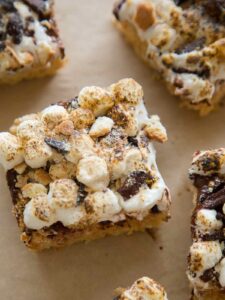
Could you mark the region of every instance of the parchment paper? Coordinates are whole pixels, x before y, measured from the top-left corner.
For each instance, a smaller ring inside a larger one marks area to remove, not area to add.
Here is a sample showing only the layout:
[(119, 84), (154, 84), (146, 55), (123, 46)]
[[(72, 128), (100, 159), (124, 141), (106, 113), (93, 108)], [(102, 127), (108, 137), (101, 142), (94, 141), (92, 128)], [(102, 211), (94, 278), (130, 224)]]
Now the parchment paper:
[(106, 86), (124, 77), (133, 77), (143, 86), (148, 109), (150, 113), (159, 114), (169, 133), (169, 142), (164, 145), (157, 145), (158, 155), (158, 165), (172, 193), (173, 202), (172, 211), (172, 219), (159, 230), (155, 241), (147, 233), (138, 233), (131, 236), (112, 237), (92, 242), (88, 244), (79, 244), (60, 250), (52, 250), (38, 254), (28, 251), (19, 239), (19, 232), (15, 219), (11, 213), (11, 200), (6, 183), (4, 171), (0, 171), (1, 180), (0, 221), (0, 300), (87, 300), (112, 299), (113, 291), (117, 286), (128, 286), (139, 277), (147, 275), (159, 280), (167, 289), (170, 300), (189, 300), (189, 291), (185, 273), (186, 265), (186, 257), (190, 243), (190, 235), (189, 224), (192, 205), (192, 195), (188, 190), (189, 182), (187, 176), (187, 172), (193, 152), (198, 149), (214, 148), (225, 146), (224, 134), (225, 112), (224, 106), (206, 118), (200, 118), (194, 112), (179, 108), (179, 101), (168, 94), (166, 88), (155, 78), (155, 74), (139, 60), (131, 49), (124, 41), (111, 22), (111, 12), (113, 0), (58, 0), (56, 2), (57, 16), (68, 59), (68, 63), (55, 77), (25, 82), (15, 86), (5, 87), (0, 87), (0, 131), (7, 130), (15, 117), (29, 113), (39, 111), (50, 103), (75, 96), (82, 87), (88, 85), (95, 85)]

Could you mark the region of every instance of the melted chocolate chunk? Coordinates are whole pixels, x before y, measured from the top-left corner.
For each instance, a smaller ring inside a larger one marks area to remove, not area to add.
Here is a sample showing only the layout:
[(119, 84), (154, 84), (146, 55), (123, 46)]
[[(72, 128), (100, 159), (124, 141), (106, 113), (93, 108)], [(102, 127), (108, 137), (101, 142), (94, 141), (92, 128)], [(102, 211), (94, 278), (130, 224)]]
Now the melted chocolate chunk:
[(138, 142), (137, 138), (129, 136), (128, 138), (128, 142), (132, 145), (136, 147), (138, 147)]
[(22, 1), (26, 4), (33, 10), (42, 18), (46, 16), (47, 13), (46, 8), (46, 0), (24, 0)]
[(201, 237), (202, 240), (205, 241), (221, 241), (225, 240), (225, 234), (223, 230), (224, 229), (217, 231), (211, 234), (206, 234), (202, 236)]
[(17, 13), (14, 13), (10, 15), (7, 26), (7, 32), (11, 37), (12, 35), (12, 39), (15, 44), (20, 44), (22, 40), (23, 32), (23, 26), (22, 21), (20, 17)]
[(127, 200), (138, 193), (141, 186), (146, 183), (147, 184), (150, 186), (151, 186), (154, 180), (150, 173), (147, 173), (143, 171), (134, 171), (128, 176), (124, 183), (122, 187), (118, 189), (118, 191), (124, 199), (125, 200)]
[(225, 202), (225, 187), (224, 187), (218, 191), (207, 196), (202, 205), (203, 208), (212, 209), (216, 208), (224, 204)]
[(68, 144), (64, 143), (66, 142), (56, 140), (52, 138), (45, 138), (45, 140), (46, 144), (47, 144), (51, 147), (58, 151), (59, 153), (64, 154), (68, 153), (69, 152), (68, 145)]
[(204, 37), (200, 37), (202, 38), (199, 38), (178, 48), (175, 52), (178, 54), (188, 53), (193, 51), (196, 50), (200, 50), (204, 47), (206, 40), (206, 38)]
[(160, 213), (160, 211), (157, 205), (156, 205), (152, 207), (151, 212), (154, 214)]
[(223, 0), (205, 0), (204, 2), (203, 0), (203, 5), (205, 13), (216, 21), (218, 22), (221, 21), (225, 21), (225, 1)]
[(121, 9), (123, 5), (126, 1), (127, 0), (122, 0), (117, 4), (116, 4), (113, 10), (113, 13), (117, 20), (119, 20), (119, 14)]
[(201, 70), (191, 70), (183, 68), (178, 68), (174, 67), (172, 68), (173, 72), (178, 73), (176, 74), (181, 74), (185, 73), (190, 74), (194, 74), (204, 79), (206, 79), (210, 77), (210, 70), (208, 66), (204, 66)]
[(76, 182), (79, 188), (78, 191), (77, 202), (78, 204), (82, 204), (84, 201), (88, 193), (87, 193), (85, 189), (85, 185), (80, 182), (76, 180)]
[(14, 5), (15, 0), (0, 0), (0, 7), (7, 12), (12, 12), (17, 10), (15, 8)]
[(217, 273), (216, 273), (214, 268), (212, 268), (207, 270), (206, 270), (200, 278), (204, 283), (205, 281), (205, 283), (213, 280), (217, 277)]
[(14, 204), (16, 204), (17, 203), (19, 190), (20, 189), (16, 188), (17, 176), (17, 172), (14, 170), (12, 169), (8, 171), (6, 175), (8, 185), (11, 195), (13, 203)]

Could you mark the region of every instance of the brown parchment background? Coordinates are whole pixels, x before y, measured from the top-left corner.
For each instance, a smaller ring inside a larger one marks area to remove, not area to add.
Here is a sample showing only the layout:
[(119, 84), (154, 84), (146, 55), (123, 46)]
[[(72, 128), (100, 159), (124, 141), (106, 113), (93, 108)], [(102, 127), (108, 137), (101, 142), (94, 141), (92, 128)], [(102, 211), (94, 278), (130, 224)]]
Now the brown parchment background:
[(129, 237), (112, 237), (86, 244), (80, 244), (61, 250), (52, 250), (38, 254), (28, 251), (19, 240), (19, 232), (15, 219), (11, 213), (11, 200), (6, 183), (4, 171), (0, 171), (1, 182), (0, 219), (0, 300), (107, 300), (112, 299), (114, 289), (119, 286), (127, 286), (139, 277), (147, 275), (159, 280), (167, 289), (170, 300), (189, 300), (188, 284), (185, 276), (186, 256), (190, 243), (189, 222), (192, 205), (191, 201), (192, 195), (188, 190), (189, 182), (187, 178), (187, 171), (193, 152), (198, 149), (214, 148), (225, 146), (225, 111), (224, 107), (205, 118), (201, 118), (195, 113), (179, 107), (179, 101), (168, 94), (166, 89), (159, 80), (155, 80), (155, 74), (137, 58), (131, 49), (124, 41), (111, 22), (111, 12), (113, 0), (56, 0), (57, 17), (59, 24), (62, 38), (65, 44), (68, 61), (66, 65), (55, 77), (22, 83), (15, 86), (0, 87), (0, 131), (7, 130), (14, 118), (29, 113), (39, 111), (50, 103), (75, 96), (82, 87), (88, 85), (95, 85), (106, 86), (124, 77), (133, 77), (143, 86), (149, 112), (153, 114), (159, 114), (168, 131), (170, 141), (164, 145), (156, 145), (158, 152), (158, 165), (172, 193), (173, 202), (172, 211), (172, 219), (159, 230), (155, 241), (147, 233), (139, 233)]

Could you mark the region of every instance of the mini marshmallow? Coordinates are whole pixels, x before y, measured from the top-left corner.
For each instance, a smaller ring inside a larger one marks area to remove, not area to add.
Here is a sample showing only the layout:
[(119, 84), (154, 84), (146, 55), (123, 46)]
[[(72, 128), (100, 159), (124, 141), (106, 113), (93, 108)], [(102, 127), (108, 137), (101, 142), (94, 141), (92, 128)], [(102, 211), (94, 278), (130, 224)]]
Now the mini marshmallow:
[(47, 162), (51, 157), (53, 152), (52, 151), (52, 150), (44, 141), (36, 139), (32, 139), (28, 141), (27, 141), (24, 147), (24, 157), (26, 164), (33, 168), (40, 168), (45, 166)]
[(70, 146), (71, 146), (70, 151), (66, 156), (65, 154), (66, 159), (71, 162), (76, 164), (82, 158), (87, 156), (94, 155), (95, 153), (94, 145), (94, 141), (90, 138), (90, 136), (84, 133), (79, 132), (75, 132), (74, 135), (71, 136), (69, 140)]
[(141, 163), (142, 159), (142, 156), (140, 150), (136, 148), (132, 148), (124, 152), (124, 158), (121, 160), (117, 159), (113, 159), (111, 169), (112, 167), (112, 177), (114, 180), (122, 177), (123, 176), (127, 175), (131, 172), (134, 171), (136, 166)]
[(27, 121), (23, 121), (17, 128), (17, 136), (21, 138), (22, 139), (29, 140), (29, 139), (41, 137), (39, 138), (44, 139), (44, 127), (42, 122), (38, 120), (25, 120)]
[(49, 202), (52, 206), (57, 207), (68, 208), (75, 207), (77, 202), (77, 197), (78, 187), (76, 183), (73, 180), (69, 179), (59, 179), (50, 184), (50, 188), (48, 196)]
[(0, 132), (0, 162), (6, 170), (7, 170), (11, 169), (23, 162), (23, 157), (21, 149), (21, 145), (18, 138), (15, 136), (11, 134), (6, 132), (2, 132), (1, 134)]
[(48, 227), (52, 225), (55, 221), (55, 216), (54, 211), (50, 206), (48, 202), (47, 195), (39, 195), (28, 202), (25, 207), (24, 212), (24, 222), (26, 226), (30, 229), (39, 230), (44, 227)]
[(110, 88), (112, 92), (115, 96), (116, 101), (118, 102), (122, 102), (124, 101), (132, 105), (137, 105), (143, 98), (143, 90), (141, 86), (134, 80), (129, 78), (125, 79), (123, 79), (119, 81), (119, 82), (112, 85), (111, 86)]
[(146, 134), (150, 139), (155, 140), (159, 142), (166, 142), (167, 140), (167, 133), (165, 127), (161, 124), (160, 119), (158, 116), (154, 115), (152, 116), (151, 116), (145, 124), (146, 126), (144, 129), (144, 130)]
[(90, 127), (95, 121), (95, 117), (92, 111), (88, 109), (81, 108), (77, 108), (70, 113), (70, 117), (73, 122), (75, 129), (84, 129)]
[(209, 269), (213, 267), (219, 262), (222, 257), (222, 252), (220, 244), (218, 241), (209, 241), (205, 242), (194, 242), (190, 249), (190, 270), (197, 273), (202, 274), (204, 271)]
[(52, 105), (43, 110), (41, 114), (41, 120), (49, 127), (53, 127), (56, 125), (57, 125), (63, 121), (67, 120), (69, 117), (69, 115), (65, 108), (62, 106), (56, 105)]
[(43, 195), (47, 194), (47, 189), (44, 185), (37, 183), (27, 183), (22, 189), (22, 194), (24, 198), (34, 198), (39, 195)]
[(203, 233), (207, 232), (212, 233), (217, 230), (221, 229), (223, 226), (223, 222), (219, 220), (218, 221), (216, 217), (217, 215), (217, 211), (215, 210), (206, 209), (202, 209), (198, 211), (196, 217), (196, 224), (199, 230)]
[(129, 215), (134, 216), (139, 220), (143, 220), (143, 219), (148, 213), (150, 209), (154, 206), (163, 198), (165, 190), (165, 187), (166, 186), (162, 185), (151, 189), (145, 186), (141, 187), (138, 193), (129, 199), (125, 200), (123, 198), (119, 193), (119, 196), (120, 204), (128, 216)]
[(86, 87), (81, 90), (78, 98), (80, 107), (86, 109), (90, 109), (94, 114), (96, 116), (104, 115), (114, 104), (114, 101), (112, 96), (109, 92), (102, 88), (94, 86), (89, 86), (91, 87)]
[(102, 192), (96, 192), (92, 194), (89, 195), (85, 200), (85, 205), (88, 212), (90, 211), (90, 221), (94, 223), (97, 222), (109, 221), (116, 222), (120, 220), (121, 220), (121, 216), (117, 215), (121, 212), (121, 207), (119, 204), (118, 198), (112, 190), (108, 189), (107, 189)]
[(105, 160), (97, 156), (89, 156), (91, 157), (87, 157), (80, 160), (77, 167), (77, 179), (82, 183), (93, 190), (93, 191), (97, 191), (105, 189), (108, 186), (109, 182), (109, 174)]
[(57, 208), (56, 211), (57, 220), (61, 222), (64, 226), (68, 226), (77, 225), (80, 223), (85, 224), (85, 223), (87, 219), (87, 214), (85, 209), (84, 206), (75, 206), (77, 207), (65, 208)]
[(94, 124), (92, 126), (89, 133), (91, 137), (97, 138), (98, 137), (103, 136), (109, 133), (111, 130), (114, 124), (114, 122), (111, 118), (105, 117), (98, 117)]

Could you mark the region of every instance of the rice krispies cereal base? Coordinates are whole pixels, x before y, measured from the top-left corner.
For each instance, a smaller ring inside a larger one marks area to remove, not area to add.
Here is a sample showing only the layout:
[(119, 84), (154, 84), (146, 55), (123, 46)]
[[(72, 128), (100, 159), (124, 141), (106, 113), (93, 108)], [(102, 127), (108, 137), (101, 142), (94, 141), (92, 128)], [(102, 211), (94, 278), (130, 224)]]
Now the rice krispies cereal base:
[(64, 61), (64, 47), (59, 37), (57, 25), (54, 16), (54, 12), (53, 8), (54, 4), (54, 0), (16, 0), (2, 0), (0, 3), (0, 84), (6, 83), (11, 84), (16, 83), (24, 79), (29, 79), (37, 77), (41, 77), (55, 73), (57, 69), (63, 65)]
[(160, 122), (159, 117), (154, 115), (149, 117), (145, 108), (143, 100), (143, 91), (140, 85), (132, 79), (124, 79), (106, 89), (94, 86), (83, 88), (77, 97), (68, 101), (58, 103), (48, 107), (39, 113), (29, 115), (16, 119), (9, 132), (0, 132), (0, 160), (7, 172), (7, 180), (12, 196), (14, 206), (13, 210), (22, 233), (21, 237), (24, 243), (30, 248), (38, 250), (54, 247), (60, 247), (80, 241), (86, 241), (110, 235), (115, 235), (157, 227), (169, 218), (170, 198), (169, 192), (158, 170), (155, 160), (155, 152), (152, 141), (165, 142), (167, 138), (166, 131)]
[(224, 2), (219, 0), (213, 1), (208, 0), (194, 1), (182, 1), (164, 0), (160, 1), (150, 0), (124, 0), (115, 2), (114, 13), (118, 29), (123, 33), (126, 38), (132, 45), (137, 53), (153, 68), (158, 71), (168, 87), (171, 93), (181, 98), (184, 105), (192, 109), (199, 111), (201, 115), (206, 115), (216, 107), (225, 94), (225, 72), (225, 59), (224, 52), (225, 38), (224, 13), (225, 9)]

